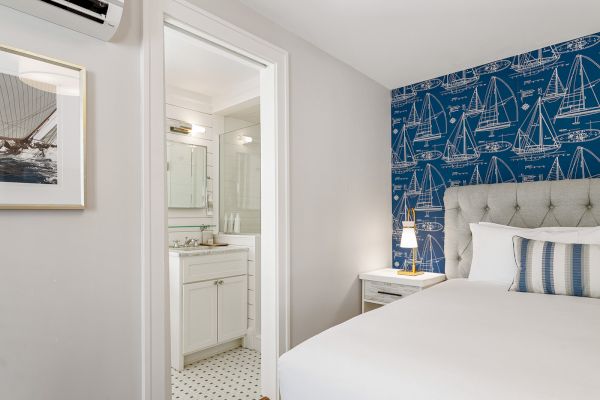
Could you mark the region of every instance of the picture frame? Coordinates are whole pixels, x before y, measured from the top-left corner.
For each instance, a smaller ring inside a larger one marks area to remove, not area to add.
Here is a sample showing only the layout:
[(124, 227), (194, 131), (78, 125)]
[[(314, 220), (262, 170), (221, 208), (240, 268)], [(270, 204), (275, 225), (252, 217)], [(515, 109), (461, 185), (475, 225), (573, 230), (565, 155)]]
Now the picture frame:
[(0, 44), (0, 209), (85, 209), (86, 163), (86, 69), (78, 65)]

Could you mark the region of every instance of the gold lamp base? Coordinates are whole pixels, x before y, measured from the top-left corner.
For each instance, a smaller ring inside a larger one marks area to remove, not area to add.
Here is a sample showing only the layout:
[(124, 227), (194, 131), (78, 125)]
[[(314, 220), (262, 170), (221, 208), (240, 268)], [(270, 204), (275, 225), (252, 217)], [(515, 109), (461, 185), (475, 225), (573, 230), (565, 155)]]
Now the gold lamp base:
[(424, 274), (424, 272), (420, 271), (401, 270), (400, 269), (397, 273), (398, 275), (411, 276), (416, 276)]

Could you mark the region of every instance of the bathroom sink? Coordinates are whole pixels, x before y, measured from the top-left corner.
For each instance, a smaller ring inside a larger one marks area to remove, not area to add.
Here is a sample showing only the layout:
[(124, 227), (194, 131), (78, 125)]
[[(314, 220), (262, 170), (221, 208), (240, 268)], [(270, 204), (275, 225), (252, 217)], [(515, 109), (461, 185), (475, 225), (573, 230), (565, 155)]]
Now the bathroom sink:
[(200, 246), (192, 247), (180, 247), (174, 248), (176, 247), (170, 247), (170, 250), (184, 251), (188, 251), (203, 250), (212, 248), (214, 246), (206, 245), (198, 245)]
[(213, 245), (201, 245), (193, 247), (170, 247), (169, 250), (182, 251), (189, 251), (206, 250), (226, 246), (226, 244), (217, 244)]

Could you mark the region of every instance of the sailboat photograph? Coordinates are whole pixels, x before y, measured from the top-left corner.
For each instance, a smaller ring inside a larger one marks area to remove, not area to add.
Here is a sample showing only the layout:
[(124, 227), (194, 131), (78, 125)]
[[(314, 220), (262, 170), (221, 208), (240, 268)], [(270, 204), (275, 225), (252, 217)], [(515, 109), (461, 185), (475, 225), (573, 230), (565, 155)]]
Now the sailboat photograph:
[[(580, 54), (577, 55), (570, 71), (563, 100), (556, 115), (556, 118), (575, 118), (574, 124), (579, 123), (580, 117), (600, 112), (600, 105), (599, 96), (596, 90), (596, 85), (600, 80), (600, 67), (596, 62), (589, 58)], [(591, 75), (595, 79), (590, 79)]]
[(536, 102), (534, 107), (532, 107), (529, 114), (522, 125), (518, 130), (512, 151), (521, 156), (529, 156), (535, 154), (547, 152), (559, 149), (562, 145), (558, 140), (554, 127), (544, 105), (541, 96)]
[(517, 121), (519, 116), (517, 103), (514, 93), (507, 83), (501, 79), (493, 76), (490, 80), (484, 101), (484, 109), (477, 125), (476, 132), (487, 131), (494, 132), (492, 131), (503, 129), (510, 127), (513, 122)]
[(2, 106), (0, 110), (0, 182), (7, 182), (37, 184), (58, 184), (57, 148), (57, 97), (54, 87), (28, 84), (17, 76), (0, 73), (0, 98)]
[(447, 142), (442, 159), (449, 163), (456, 163), (474, 160), (480, 157), (477, 149), (473, 135), (469, 126), (467, 117), (464, 113), (461, 117), (459, 122)]

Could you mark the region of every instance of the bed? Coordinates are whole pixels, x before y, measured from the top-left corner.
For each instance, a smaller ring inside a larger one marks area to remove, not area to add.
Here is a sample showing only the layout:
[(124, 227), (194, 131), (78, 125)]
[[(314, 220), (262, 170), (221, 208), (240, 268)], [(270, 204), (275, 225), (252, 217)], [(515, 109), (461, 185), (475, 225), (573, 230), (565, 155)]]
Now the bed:
[(512, 292), (500, 285), (467, 281), (472, 253), (469, 223), (484, 221), (530, 228), (544, 226), (598, 226), (600, 219), (600, 179), (473, 186), (449, 188), (445, 195), (445, 249), (447, 282), (352, 319), (304, 342), (282, 356), (279, 365), (282, 400), (433, 399), (437, 400), (506, 399), (600, 399), (600, 299)]

